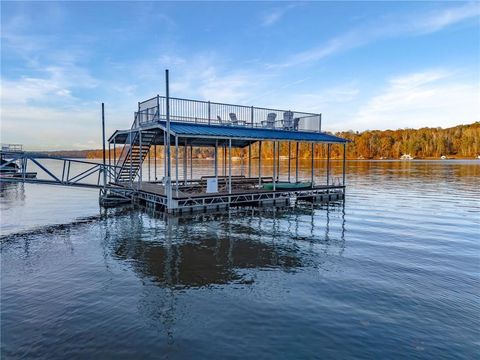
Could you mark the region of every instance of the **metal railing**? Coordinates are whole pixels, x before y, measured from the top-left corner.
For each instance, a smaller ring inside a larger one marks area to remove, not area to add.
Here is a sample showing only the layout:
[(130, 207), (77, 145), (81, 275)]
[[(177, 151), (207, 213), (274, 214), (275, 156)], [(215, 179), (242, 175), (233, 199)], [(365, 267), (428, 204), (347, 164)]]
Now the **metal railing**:
[[(295, 131), (300, 131), (321, 132), (321, 114), (301, 112), (288, 110), (273, 109), (213, 102), (187, 99), (175, 98), (170, 97), (170, 120), (176, 122), (184, 122), (216, 125), (250, 127)], [(138, 109), (135, 113), (135, 120), (132, 127), (138, 127), (139, 125), (158, 120), (162, 121), (166, 120), (166, 97), (158, 96), (138, 103)]]

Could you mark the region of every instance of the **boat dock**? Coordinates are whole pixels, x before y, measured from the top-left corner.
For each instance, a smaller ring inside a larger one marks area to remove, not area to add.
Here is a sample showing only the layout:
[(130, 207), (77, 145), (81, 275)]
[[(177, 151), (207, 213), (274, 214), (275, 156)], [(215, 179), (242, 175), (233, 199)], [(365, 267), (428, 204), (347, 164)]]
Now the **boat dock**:
[[(347, 140), (322, 132), (321, 127), (321, 114), (238, 105), (169, 97), (167, 72), (166, 96), (159, 95), (138, 103), (131, 128), (115, 131), (108, 140), (108, 165), (115, 165), (115, 171), (109, 173), (108, 184), (114, 185), (105, 196), (112, 194), (131, 194), (133, 201), (169, 213), (215, 210), (236, 206), (253, 206), (284, 205), (294, 201), (324, 202), (343, 200), (345, 193), (345, 157)], [(194, 150), (199, 147), (212, 149), (214, 166), (205, 170), (209, 175), (196, 176), (192, 169)], [(340, 183), (333, 184), (331, 178), (331, 146), (343, 146), (343, 171)], [(316, 146), (325, 146), (327, 155), (325, 182), (319, 182), (314, 176), (315, 167), (314, 156)], [(299, 179), (299, 153), (301, 145), (307, 143), (309, 148), (311, 171), (310, 180)], [(274, 156), (265, 164), (262, 147), (265, 143), (269, 143)], [(233, 159), (241, 161), (241, 175), (231, 173)], [(159, 164), (157, 146), (163, 151), (163, 162)], [(288, 155), (280, 155), (280, 144), (288, 149)], [(267, 166), (274, 170), (267, 174), (263, 168)], [(280, 169), (280, 159), (288, 164)], [(253, 170), (253, 159), (257, 159)]]
[[(117, 130), (107, 139), (105, 135), (105, 111), (102, 103), (103, 163), (28, 152), (11, 146), (2, 150), (1, 171), (15, 170), (15, 176), (1, 177), (0, 181), (21, 182), (94, 188), (100, 191), (99, 201), (102, 206), (108, 207), (131, 202), (171, 214), (227, 209), (231, 207), (280, 206), (298, 202), (320, 203), (344, 200), (346, 184), (346, 140), (322, 131), (322, 114), (284, 110), (169, 97), (168, 69), (166, 75), (166, 96), (159, 95), (138, 103), (132, 123), (128, 128)], [(341, 175), (333, 179), (331, 161), (331, 149), (338, 146), (336, 153), (343, 153)], [(322, 146), (327, 161), (322, 162), (323, 170), (315, 168), (315, 150)], [(200, 170), (194, 167), (195, 155), (201, 150), (210, 158)], [(300, 157), (309, 163), (309, 175), (300, 174)], [(26, 167), (33, 166), (39, 172), (38, 176), (30, 177)], [(315, 170), (320, 170), (326, 175), (319, 178), (315, 176)]]

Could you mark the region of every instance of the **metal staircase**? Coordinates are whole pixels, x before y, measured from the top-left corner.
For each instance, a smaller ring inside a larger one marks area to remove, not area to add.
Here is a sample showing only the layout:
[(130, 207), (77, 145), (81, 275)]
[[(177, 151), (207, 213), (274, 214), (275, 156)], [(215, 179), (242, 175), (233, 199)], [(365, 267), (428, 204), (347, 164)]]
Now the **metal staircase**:
[(115, 180), (118, 183), (133, 182), (133, 181), (137, 175), (144, 160), (149, 153), (151, 145), (156, 135), (156, 132), (141, 131), (143, 132), (137, 131), (129, 134), (128, 141), (124, 147), (117, 163), (118, 168)]

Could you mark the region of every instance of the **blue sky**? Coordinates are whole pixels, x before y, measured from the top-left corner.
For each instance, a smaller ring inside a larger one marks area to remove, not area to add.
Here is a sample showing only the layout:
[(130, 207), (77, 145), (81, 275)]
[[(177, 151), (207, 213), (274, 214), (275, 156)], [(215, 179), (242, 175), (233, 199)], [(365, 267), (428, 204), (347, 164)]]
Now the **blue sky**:
[(116, 128), (129, 128), (138, 101), (164, 92), (164, 68), (170, 68), (172, 96), (323, 113), (324, 129), (333, 131), (435, 126), (445, 127), (480, 121), (480, 2), (314, 2), (308, 3), (274, 2), (1, 2), (1, 142), (24, 143), (29, 149), (81, 149), (101, 146), (100, 103), (106, 102), (108, 134)]

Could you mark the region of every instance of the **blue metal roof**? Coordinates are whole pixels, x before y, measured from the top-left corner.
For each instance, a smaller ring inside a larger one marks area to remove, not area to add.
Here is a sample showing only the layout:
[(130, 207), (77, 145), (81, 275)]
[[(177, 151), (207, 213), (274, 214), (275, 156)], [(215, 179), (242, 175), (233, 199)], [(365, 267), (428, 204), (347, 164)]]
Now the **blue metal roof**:
[[(189, 123), (171, 122), (170, 127), (172, 133), (181, 136), (196, 137), (200, 138), (204, 137), (213, 138), (227, 138), (247, 140), (269, 140), (309, 142), (344, 143), (349, 141), (339, 137), (324, 133), (300, 131), (293, 131), (259, 128), (255, 128), (235, 126), (227, 126), (213, 125)], [(159, 122), (161, 126), (166, 127), (166, 122)]]

